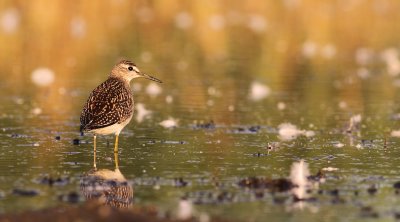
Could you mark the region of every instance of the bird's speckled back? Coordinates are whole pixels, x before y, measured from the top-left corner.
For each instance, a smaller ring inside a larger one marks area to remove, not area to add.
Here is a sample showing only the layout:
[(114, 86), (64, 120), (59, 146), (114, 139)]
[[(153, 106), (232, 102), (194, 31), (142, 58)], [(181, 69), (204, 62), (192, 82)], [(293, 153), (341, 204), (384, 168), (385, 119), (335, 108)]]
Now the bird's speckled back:
[(80, 119), (81, 124), (80, 129), (82, 131), (88, 131), (109, 126), (117, 123), (121, 123), (133, 116), (133, 96), (129, 84), (118, 78), (110, 77), (108, 79), (93, 90), (83, 108)]

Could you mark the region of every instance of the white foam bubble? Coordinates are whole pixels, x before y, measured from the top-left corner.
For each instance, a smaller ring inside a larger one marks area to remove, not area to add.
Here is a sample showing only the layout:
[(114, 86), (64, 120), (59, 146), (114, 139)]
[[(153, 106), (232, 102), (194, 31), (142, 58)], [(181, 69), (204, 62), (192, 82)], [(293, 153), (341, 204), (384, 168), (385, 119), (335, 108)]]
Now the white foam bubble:
[(283, 123), (278, 126), (278, 130), (279, 138), (282, 140), (290, 140), (295, 139), (295, 138), (303, 133), (303, 131), (297, 128), (298, 127), (290, 123)]
[(167, 104), (171, 104), (172, 103), (174, 99), (173, 96), (169, 95), (167, 95), (165, 99)]
[(179, 12), (175, 17), (175, 23), (176, 27), (182, 29), (186, 29), (190, 28), (193, 24), (193, 19), (190, 13), (183, 11), (184, 12)]
[(163, 120), (162, 122), (158, 123), (165, 128), (170, 128), (177, 127), (178, 125), (178, 120), (171, 117), (167, 118), (169, 119)]
[(136, 121), (140, 123), (141, 122), (147, 117), (151, 115), (152, 111), (149, 110), (145, 108), (144, 104), (140, 103), (137, 103), (135, 106), (137, 112), (136, 113)]
[(221, 92), (219, 90), (212, 86), (208, 87), (207, 91), (210, 96), (214, 96), (218, 97), (221, 96)]
[(151, 55), (153, 54), (147, 51), (143, 52), (142, 52), (140, 56), (141, 60), (146, 63), (147, 63), (151, 61), (153, 56)]
[(42, 67), (35, 69), (31, 74), (31, 79), (34, 84), (42, 87), (51, 85), (54, 81), (55, 77), (54, 73), (51, 69), (43, 67)]
[(216, 30), (220, 30), (224, 28), (225, 26), (225, 20), (224, 16), (218, 14), (216, 15), (212, 15), (209, 19), (209, 24), (211, 28), (212, 29), (218, 31)]
[(193, 215), (193, 204), (188, 200), (180, 200), (178, 205), (177, 214), (177, 219), (180, 220), (189, 220)]
[(290, 123), (283, 123), (278, 126), (278, 130), (279, 138), (282, 140), (291, 140), (296, 138), (301, 135), (308, 137), (312, 137), (315, 136), (315, 132), (311, 130), (303, 130), (298, 128), (297, 126)]
[(160, 93), (161, 95), (162, 89), (159, 85), (159, 84), (152, 82), (148, 84), (146, 88), (146, 93), (152, 97), (157, 97)]
[(71, 36), (75, 37), (76, 38), (81, 38), (85, 36), (86, 34), (86, 22), (83, 18), (79, 17), (73, 17), (70, 23), (70, 28)]
[(303, 56), (307, 58), (311, 58), (315, 56), (317, 52), (318, 48), (318, 46), (315, 42), (311, 41), (307, 41), (303, 43), (302, 48), (302, 52)]
[(277, 106), (278, 110), (284, 110), (286, 108), (286, 104), (283, 102), (278, 102)]
[(340, 143), (335, 143), (333, 146), (337, 148), (341, 148), (345, 146), (345, 144), (338, 142)]
[(253, 82), (250, 87), (250, 91), (249, 98), (254, 101), (259, 101), (266, 98), (266, 97), (270, 95), (271, 91), (269, 87), (266, 85), (262, 84), (258, 82)]
[(321, 49), (321, 54), (324, 58), (328, 59), (331, 59), (335, 57), (336, 55), (337, 50), (335, 45), (331, 44), (328, 44), (324, 45)]
[(360, 65), (365, 65), (369, 63), (372, 59), (373, 55), (373, 51), (369, 48), (361, 47), (363, 48), (358, 48), (355, 53), (355, 57), (356, 63), (358, 63)]
[(36, 107), (32, 109), (31, 112), (33, 115), (40, 115), (42, 113), (42, 109), (40, 107)]
[(390, 48), (386, 49), (382, 52), (381, 57), (384, 61), (386, 64), (388, 74), (392, 76), (396, 76), (400, 74), (400, 64), (399, 53), (397, 49), (395, 48)]
[(340, 109), (344, 109), (348, 108), (348, 104), (344, 101), (340, 101), (338, 105)]
[(138, 18), (139, 21), (143, 23), (147, 23), (152, 21), (154, 17), (154, 13), (152, 9), (148, 7), (141, 7), (136, 10), (136, 14)]
[(135, 82), (132, 84), (132, 88), (134, 92), (137, 92), (142, 90), (142, 86), (141, 83)]
[(400, 130), (395, 130), (391, 131), (391, 135), (390, 133), (391, 137), (400, 137)]
[(20, 13), (17, 9), (13, 8), (9, 8), (4, 11), (3, 12), (0, 19), (1, 27), (4, 33), (10, 34), (16, 32), (19, 26), (20, 22)]
[(327, 171), (330, 172), (339, 170), (339, 168), (331, 167), (326, 167), (322, 168), (323, 171)]
[(268, 25), (266, 20), (264, 16), (260, 15), (250, 15), (249, 17), (248, 26), (253, 32), (260, 33), (264, 32), (266, 30), (267, 26)]
[(362, 67), (358, 69), (357, 70), (357, 76), (358, 76), (362, 79), (366, 79), (370, 77), (370, 72), (367, 68), (363, 67)]

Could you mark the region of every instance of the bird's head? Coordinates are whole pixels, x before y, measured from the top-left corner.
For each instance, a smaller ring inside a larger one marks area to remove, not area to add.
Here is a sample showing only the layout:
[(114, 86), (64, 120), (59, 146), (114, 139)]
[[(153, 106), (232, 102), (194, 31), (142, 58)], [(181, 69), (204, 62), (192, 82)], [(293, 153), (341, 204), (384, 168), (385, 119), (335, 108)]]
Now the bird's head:
[(124, 79), (125, 80), (129, 83), (132, 79), (141, 77), (160, 83), (162, 83), (162, 81), (154, 77), (141, 72), (136, 66), (133, 62), (127, 60), (123, 60), (121, 61), (115, 65), (111, 72), (110, 76)]

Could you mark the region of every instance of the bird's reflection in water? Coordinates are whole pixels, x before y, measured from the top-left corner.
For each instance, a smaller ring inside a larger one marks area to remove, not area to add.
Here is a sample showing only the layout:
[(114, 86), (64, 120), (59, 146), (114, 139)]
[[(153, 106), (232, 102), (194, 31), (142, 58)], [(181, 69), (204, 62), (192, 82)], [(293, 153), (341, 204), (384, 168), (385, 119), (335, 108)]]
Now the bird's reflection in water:
[(118, 153), (115, 153), (115, 170), (101, 169), (94, 168), (89, 171), (82, 176), (80, 183), (80, 189), (84, 197), (88, 200), (96, 200), (104, 204), (118, 208), (126, 208), (132, 205), (133, 201), (133, 188), (125, 178), (119, 169), (118, 164)]

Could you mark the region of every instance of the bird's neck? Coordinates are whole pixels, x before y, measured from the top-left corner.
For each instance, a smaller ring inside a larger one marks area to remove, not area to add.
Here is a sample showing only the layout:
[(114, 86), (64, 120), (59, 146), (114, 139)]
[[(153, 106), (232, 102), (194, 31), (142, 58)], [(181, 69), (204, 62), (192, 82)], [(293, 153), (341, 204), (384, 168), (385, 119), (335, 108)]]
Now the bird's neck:
[(129, 86), (132, 79), (132, 78), (125, 76), (113, 73), (111, 73), (109, 77), (110, 78), (114, 78), (118, 79), (118, 80), (123, 82), (125, 84)]

